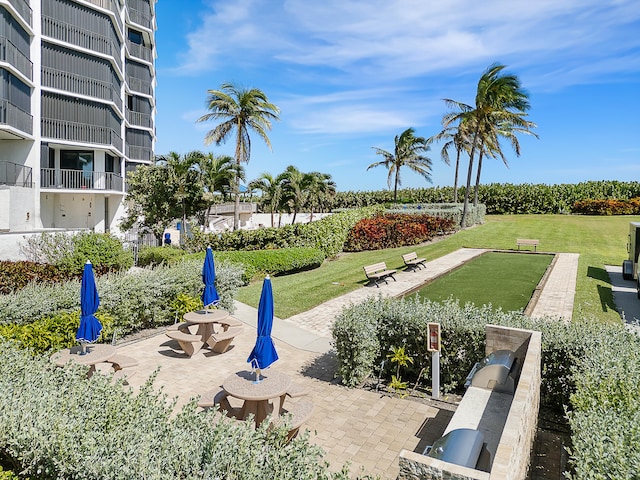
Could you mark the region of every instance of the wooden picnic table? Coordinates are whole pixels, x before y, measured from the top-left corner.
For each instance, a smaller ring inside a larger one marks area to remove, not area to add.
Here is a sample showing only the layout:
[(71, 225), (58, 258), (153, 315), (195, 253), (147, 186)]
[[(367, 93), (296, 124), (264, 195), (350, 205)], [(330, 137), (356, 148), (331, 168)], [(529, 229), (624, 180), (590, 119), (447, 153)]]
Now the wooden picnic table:
[[(256, 427), (260, 425), (266, 418), (269, 413), (278, 416), (279, 412), (279, 402), (281, 397), (285, 395), (292, 382), (291, 378), (287, 375), (277, 371), (268, 370), (262, 373), (260, 382), (256, 382), (256, 373), (249, 371), (242, 371), (232, 374), (224, 380), (222, 385), (225, 391), (231, 396), (244, 400), (244, 403), (238, 417), (243, 420), (247, 418), (250, 414), (254, 415)], [(269, 400), (274, 400), (274, 405), (273, 412), (269, 411)]]

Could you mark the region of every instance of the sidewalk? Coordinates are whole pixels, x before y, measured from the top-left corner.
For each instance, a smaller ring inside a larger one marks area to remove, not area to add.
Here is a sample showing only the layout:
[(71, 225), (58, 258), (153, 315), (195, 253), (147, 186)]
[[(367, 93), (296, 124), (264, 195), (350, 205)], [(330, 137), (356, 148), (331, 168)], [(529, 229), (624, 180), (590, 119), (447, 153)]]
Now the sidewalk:
[[(330, 330), (336, 315), (344, 306), (361, 301), (371, 295), (395, 296), (454, 268), (484, 252), (480, 249), (461, 249), (427, 263), (427, 268), (410, 272), (397, 272), (397, 283), (390, 279), (388, 285), (365, 287), (339, 297), (311, 310), (284, 320), (275, 318), (272, 335), (279, 357), (273, 368), (288, 374), (307, 389), (314, 404), (314, 413), (304, 427), (311, 431), (311, 441), (324, 449), (332, 470), (337, 471), (347, 462), (351, 463), (351, 473), (363, 472), (394, 480), (398, 473), (398, 454), (403, 449), (421, 451), (442, 435), (456, 407), (446, 399), (430, 404), (387, 396), (363, 389), (349, 389), (339, 384), (333, 377), (337, 367), (330, 341)], [(229, 375), (240, 370), (250, 369), (247, 359), (255, 342), (257, 309), (237, 302), (234, 316), (246, 324), (244, 333), (237, 337), (231, 349), (222, 355), (204, 350), (189, 358), (182, 353), (177, 344), (162, 333), (140, 341), (119, 346), (121, 352), (138, 360), (137, 374), (129, 381), (135, 387), (140, 385), (159, 368), (155, 386), (161, 387), (170, 398), (177, 397), (179, 406), (184, 405), (189, 398), (199, 395), (219, 385)], [(577, 260), (560, 254), (564, 261), (558, 261), (543, 290), (556, 289), (563, 276), (568, 276), (567, 285), (575, 284)], [(541, 316), (550, 312), (571, 318), (572, 293), (563, 288), (566, 299), (558, 310), (555, 295), (541, 295), (536, 308)]]

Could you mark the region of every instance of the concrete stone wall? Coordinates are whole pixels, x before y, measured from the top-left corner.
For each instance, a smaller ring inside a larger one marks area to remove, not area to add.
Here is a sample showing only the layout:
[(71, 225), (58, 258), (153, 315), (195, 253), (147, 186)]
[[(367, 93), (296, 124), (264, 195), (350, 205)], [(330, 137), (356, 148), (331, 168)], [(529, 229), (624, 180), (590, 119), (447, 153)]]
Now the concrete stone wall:
[(507, 328), (494, 325), (486, 325), (487, 338), (486, 351), (487, 355), (496, 350), (508, 349), (516, 352), (516, 357), (523, 360), (519, 379), (499, 443), (489, 473), (452, 464), (411, 451), (404, 450), (400, 452), (399, 464), (400, 468), (398, 480), (441, 480), (445, 479), (458, 480), (526, 480), (537, 424), (540, 394), (541, 370), (541, 332)]

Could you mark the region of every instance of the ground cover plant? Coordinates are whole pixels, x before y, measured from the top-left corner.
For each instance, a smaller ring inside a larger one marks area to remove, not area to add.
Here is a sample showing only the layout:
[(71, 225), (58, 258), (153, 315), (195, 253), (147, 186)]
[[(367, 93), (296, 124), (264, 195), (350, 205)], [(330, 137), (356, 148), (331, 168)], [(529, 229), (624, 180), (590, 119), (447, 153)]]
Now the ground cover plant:
[[(615, 322), (619, 320), (604, 264), (620, 265), (627, 256), (626, 246), (629, 222), (640, 221), (640, 216), (531, 215), (491, 215), (486, 217), (486, 224), (463, 230), (434, 242), (409, 248), (403, 247), (375, 251), (344, 253), (315, 270), (272, 279), (276, 317), (285, 318), (310, 309), (326, 301), (363, 286), (367, 282), (362, 267), (385, 260), (388, 268), (402, 270), (404, 266), (401, 255), (415, 249), (419, 257), (431, 260), (464, 247), (498, 249), (515, 249), (516, 238), (535, 238), (540, 240), (539, 250), (547, 252), (574, 252), (580, 254), (574, 308), (574, 319), (585, 317)], [(257, 308), (261, 285), (257, 282), (239, 289), (236, 299)]]
[(461, 304), (472, 303), (479, 306), (488, 305), (495, 309), (501, 309), (505, 311), (524, 311), (531, 298), (534, 291), (552, 260), (553, 255), (488, 252), (476, 258), (457, 269), (436, 279), (407, 297), (410, 298), (416, 296), (434, 301), (444, 301), (450, 299), (458, 300)]

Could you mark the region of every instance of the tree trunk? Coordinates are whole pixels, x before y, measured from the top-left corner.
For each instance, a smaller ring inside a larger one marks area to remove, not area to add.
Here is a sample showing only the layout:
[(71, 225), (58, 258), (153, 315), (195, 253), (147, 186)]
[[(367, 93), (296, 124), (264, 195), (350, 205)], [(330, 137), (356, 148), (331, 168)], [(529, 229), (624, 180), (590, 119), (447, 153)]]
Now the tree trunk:
[(274, 225), (274, 212), (272, 208), (270, 214), (271, 222), (271, 226), (273, 229)]
[(477, 206), (478, 202), (478, 192), (481, 174), (482, 163), (483, 157), (483, 152), (481, 151), (479, 155), (479, 160), (477, 169), (477, 173), (475, 186), (474, 197), (474, 206)]
[(453, 199), (453, 203), (458, 203), (458, 179), (459, 175), (460, 153), (461, 153), (460, 149), (457, 149), (457, 154), (455, 170), (454, 185)]
[(398, 181), (398, 177), (399, 173), (397, 169), (396, 171), (394, 185), (394, 203), (397, 204), (397, 195)]
[(233, 231), (238, 230), (240, 226), (240, 221), (239, 217), (240, 211), (240, 200), (239, 185), (240, 179), (236, 175), (236, 179), (234, 191), (234, 220)]

